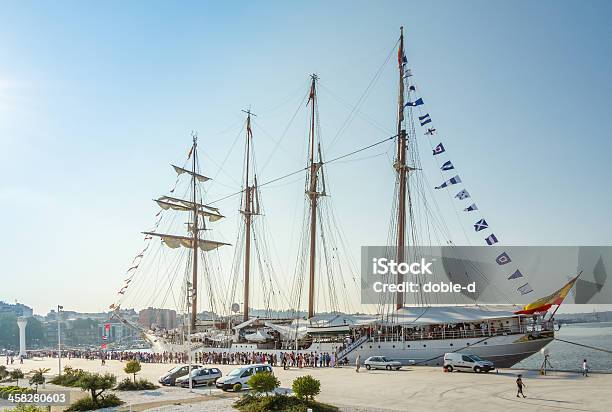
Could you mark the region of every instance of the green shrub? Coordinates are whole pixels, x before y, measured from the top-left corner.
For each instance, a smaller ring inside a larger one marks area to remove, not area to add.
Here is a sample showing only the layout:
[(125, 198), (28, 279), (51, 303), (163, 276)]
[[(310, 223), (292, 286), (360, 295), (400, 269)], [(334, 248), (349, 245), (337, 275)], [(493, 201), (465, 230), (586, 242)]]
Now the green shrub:
[(59, 375), (51, 380), (50, 383), (63, 386), (72, 387), (78, 387), (77, 383), (80, 379), (86, 372), (81, 369), (74, 369), (69, 366), (66, 366), (63, 371), (65, 372), (61, 375)]
[(0, 380), (4, 380), (8, 375), (8, 372), (6, 366), (2, 365), (0, 365)]
[(253, 390), (258, 393), (269, 393), (273, 391), (280, 386), (280, 382), (272, 373), (268, 372), (261, 372), (253, 375), (248, 379), (247, 383), (249, 387)]
[(67, 412), (82, 411), (88, 411), (119, 406), (125, 403), (119, 399), (115, 394), (109, 394), (103, 397), (99, 397), (99, 399), (95, 401), (90, 397), (83, 398), (70, 405), (70, 407), (66, 410)]
[(306, 376), (299, 377), (294, 380), (292, 384), (292, 389), (296, 396), (301, 399), (314, 400), (314, 397), (320, 393), (320, 381), (314, 378), (310, 375), (304, 375)]
[(159, 387), (146, 379), (138, 379), (135, 384), (130, 378), (125, 378), (118, 384), (115, 390), (124, 391), (148, 390), (155, 389)]
[(8, 399), (8, 398), (11, 394), (15, 395), (16, 394), (23, 394), (34, 393), (33, 389), (28, 388), (24, 388), (16, 386), (3, 386), (5, 387), (0, 387), (0, 399)]
[(331, 405), (285, 395), (276, 394), (271, 396), (264, 396), (246, 395), (237, 400), (233, 405), (237, 409), (242, 412), (269, 412), (273, 411), (294, 412), (306, 412), (309, 408), (314, 412), (337, 412), (339, 409)]
[(16, 407), (5, 411), (6, 412), (47, 412), (47, 409), (43, 409), (42, 407), (38, 407), (33, 405), (19, 404)]

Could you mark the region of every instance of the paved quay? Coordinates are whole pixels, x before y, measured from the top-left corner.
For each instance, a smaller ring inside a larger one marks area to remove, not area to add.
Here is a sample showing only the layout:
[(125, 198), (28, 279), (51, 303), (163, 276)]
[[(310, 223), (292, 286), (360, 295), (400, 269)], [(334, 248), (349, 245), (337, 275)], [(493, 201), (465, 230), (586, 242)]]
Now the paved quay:
[[(609, 395), (612, 387), (612, 374), (593, 374), (586, 378), (577, 373), (552, 371), (546, 376), (540, 376), (537, 372), (502, 369), (499, 373), (479, 374), (459, 372), (444, 373), (441, 368), (425, 367), (405, 367), (399, 371), (368, 371), (363, 368), (357, 374), (353, 367), (331, 368), (292, 368), (287, 371), (278, 366), (274, 371), (281, 383), (281, 388), (288, 390), (296, 377), (309, 374), (321, 381), (321, 393), (316, 399), (341, 407), (343, 411), (450, 411), (467, 412), (497, 410), (532, 411), (612, 411), (612, 399)], [(164, 387), (154, 391), (124, 392), (117, 393), (127, 404), (125, 411), (131, 405), (134, 411), (194, 411), (199, 410), (230, 411), (233, 394), (211, 388), (196, 388), (192, 394), (186, 388)], [(115, 374), (119, 380), (128, 376), (122, 371), (125, 364), (119, 361), (107, 361), (103, 367), (99, 360), (63, 359), (62, 364), (94, 372), (107, 372)], [(14, 365), (26, 373), (31, 370), (41, 368), (52, 368), (50, 373), (57, 374), (57, 359), (28, 359), (21, 365)], [(173, 364), (143, 364), (139, 376), (156, 382), (160, 375), (174, 366)], [(516, 397), (516, 387), (515, 380), (518, 373), (522, 373), (525, 384), (526, 399)], [(234, 369), (235, 365), (214, 365), (221, 369), (224, 375)], [(74, 390), (75, 397), (83, 396), (81, 391)]]

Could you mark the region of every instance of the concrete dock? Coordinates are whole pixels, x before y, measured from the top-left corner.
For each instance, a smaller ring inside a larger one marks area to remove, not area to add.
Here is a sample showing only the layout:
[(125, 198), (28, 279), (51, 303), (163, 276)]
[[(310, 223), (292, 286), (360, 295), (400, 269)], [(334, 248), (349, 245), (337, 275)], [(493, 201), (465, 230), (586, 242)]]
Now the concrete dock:
[[(547, 376), (540, 376), (537, 372), (506, 369), (486, 374), (477, 374), (464, 372), (444, 373), (441, 368), (425, 367), (405, 367), (399, 371), (368, 371), (363, 367), (358, 374), (353, 367), (331, 368), (292, 368), (288, 370), (277, 367), (274, 372), (281, 382), (281, 388), (291, 388), (291, 383), (296, 377), (309, 374), (321, 381), (321, 393), (317, 399), (340, 407), (347, 411), (487, 411), (497, 410), (528, 411), (612, 411), (612, 374), (592, 374), (586, 378), (577, 373), (551, 371)], [(231, 393), (225, 393), (213, 388), (196, 388), (192, 394), (186, 389), (171, 387), (158, 390), (148, 394), (140, 392), (133, 393), (117, 392), (135, 410), (169, 411), (174, 410), (231, 410)], [(94, 372), (107, 372), (115, 374), (119, 380), (128, 376), (123, 371), (124, 363), (117, 361), (107, 361), (103, 367), (99, 360), (63, 359), (62, 364)], [(50, 374), (57, 374), (57, 359), (26, 359), (23, 365), (13, 365), (26, 373), (37, 368), (51, 368)], [(139, 376), (155, 382), (166, 371), (172, 368), (173, 364), (143, 364)], [(515, 380), (519, 373), (523, 374), (526, 398), (517, 398)], [(224, 375), (234, 369), (235, 365), (214, 365), (221, 369)], [(73, 391), (76, 398), (84, 395), (78, 389)]]

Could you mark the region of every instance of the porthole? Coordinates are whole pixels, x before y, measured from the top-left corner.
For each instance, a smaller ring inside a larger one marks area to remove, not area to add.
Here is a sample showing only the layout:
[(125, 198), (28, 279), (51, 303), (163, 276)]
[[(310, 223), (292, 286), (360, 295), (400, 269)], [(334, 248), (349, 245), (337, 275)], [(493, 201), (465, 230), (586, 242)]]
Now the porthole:
[(426, 344), (423, 344), (423, 347), (426, 347)]
[(392, 348), (395, 348), (395, 345), (393, 345)]
[(485, 345), (489, 344), (487, 343), (489, 342), (484, 342)]
[(450, 343), (451, 348), (453, 345), (453, 343)]
[(379, 344), (378, 347), (379, 350), (381, 348)]

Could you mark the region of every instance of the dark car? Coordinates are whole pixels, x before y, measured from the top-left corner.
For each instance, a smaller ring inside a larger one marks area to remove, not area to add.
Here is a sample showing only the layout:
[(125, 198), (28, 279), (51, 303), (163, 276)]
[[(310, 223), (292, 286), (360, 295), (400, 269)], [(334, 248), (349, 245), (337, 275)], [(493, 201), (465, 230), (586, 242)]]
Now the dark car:
[[(170, 370), (159, 378), (159, 383), (163, 385), (170, 386), (175, 386), (177, 378), (182, 377), (188, 375), (189, 371), (189, 365), (178, 365)], [(198, 364), (192, 364), (191, 367), (192, 370), (201, 368), (202, 366)]]

